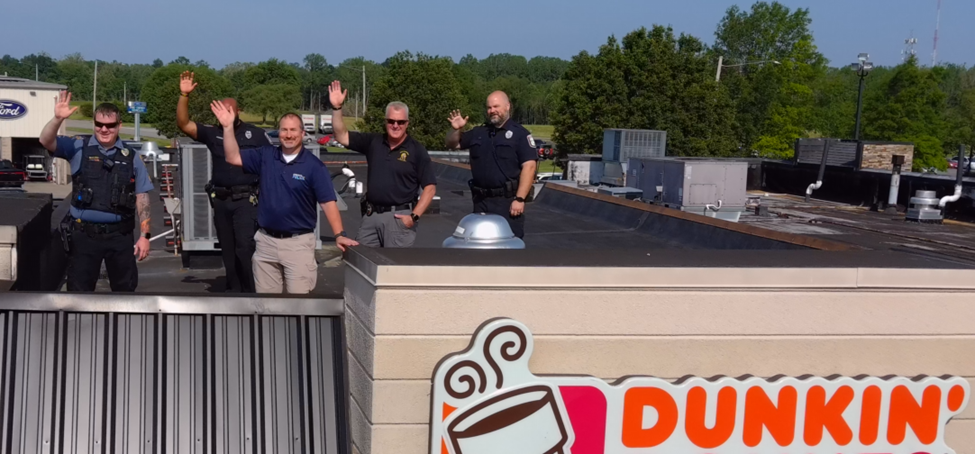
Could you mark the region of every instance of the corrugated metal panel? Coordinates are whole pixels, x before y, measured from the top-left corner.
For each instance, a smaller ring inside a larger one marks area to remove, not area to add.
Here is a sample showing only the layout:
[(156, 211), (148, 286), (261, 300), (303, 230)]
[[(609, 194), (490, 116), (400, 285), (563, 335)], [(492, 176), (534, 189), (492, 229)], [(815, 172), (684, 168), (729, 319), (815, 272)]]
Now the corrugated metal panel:
[(301, 316), (134, 314), (58, 312), (0, 312), (0, 337), (3, 347), (0, 382), (0, 453), (141, 453), (347, 453), (343, 404), (344, 368), (334, 352), (341, 351), (341, 340), (336, 338), (338, 318)]

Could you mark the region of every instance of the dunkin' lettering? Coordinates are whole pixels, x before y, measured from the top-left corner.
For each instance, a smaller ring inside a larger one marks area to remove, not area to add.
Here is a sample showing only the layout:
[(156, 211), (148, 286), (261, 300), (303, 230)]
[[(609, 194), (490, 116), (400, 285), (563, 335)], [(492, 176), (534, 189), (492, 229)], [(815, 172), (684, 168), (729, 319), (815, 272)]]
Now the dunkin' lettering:
[(632, 377), (613, 385), (592, 377), (534, 376), (527, 367), (533, 350), (533, 338), (525, 326), (511, 319), (489, 321), (476, 333), (469, 348), (440, 362), (434, 374), (430, 454), (517, 453), (609, 454), (614, 453), (766, 453), (770, 454), (851, 453), (955, 453), (943, 441), (946, 423), (966, 408), (971, 390), (967, 381), (958, 377), (879, 378), (871, 377), (779, 377), (767, 379), (753, 377), (687, 378), (674, 383), (651, 377)]

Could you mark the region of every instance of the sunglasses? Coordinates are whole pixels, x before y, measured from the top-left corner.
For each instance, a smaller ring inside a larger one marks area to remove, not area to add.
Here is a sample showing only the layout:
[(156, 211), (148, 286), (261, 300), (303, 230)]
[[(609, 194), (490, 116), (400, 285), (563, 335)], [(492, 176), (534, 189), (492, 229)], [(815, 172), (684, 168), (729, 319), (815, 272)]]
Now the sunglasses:
[(402, 126), (407, 124), (409, 120), (402, 120), (386, 119), (387, 124), (392, 125), (397, 125)]
[(120, 123), (119, 122), (107, 123), (103, 123), (96, 121), (94, 121), (94, 126), (96, 130), (99, 129), (103, 128), (108, 129), (112, 129), (116, 128)]

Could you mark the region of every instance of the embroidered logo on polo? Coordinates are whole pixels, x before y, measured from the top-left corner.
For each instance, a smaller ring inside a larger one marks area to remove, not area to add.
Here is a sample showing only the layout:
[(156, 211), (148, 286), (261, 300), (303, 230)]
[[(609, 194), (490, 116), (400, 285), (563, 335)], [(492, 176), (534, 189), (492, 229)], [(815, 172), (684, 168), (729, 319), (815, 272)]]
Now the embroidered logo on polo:
[(293, 177), (293, 179), (301, 181), (305, 181), (305, 176), (304, 176), (300, 174), (294, 173), (292, 177)]
[(409, 155), (408, 151), (404, 150), (402, 150), (399, 152), (399, 156), (398, 160), (405, 163)]

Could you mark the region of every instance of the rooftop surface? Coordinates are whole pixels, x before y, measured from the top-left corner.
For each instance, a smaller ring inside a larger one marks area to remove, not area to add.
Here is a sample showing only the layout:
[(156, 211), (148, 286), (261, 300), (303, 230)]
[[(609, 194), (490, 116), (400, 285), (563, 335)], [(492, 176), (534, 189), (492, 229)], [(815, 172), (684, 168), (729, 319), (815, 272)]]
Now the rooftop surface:
[[(886, 215), (861, 208), (817, 199), (807, 204), (801, 197), (785, 194), (749, 193), (770, 208), (772, 216), (764, 217), (746, 212), (737, 224), (639, 202), (629, 201), (553, 184), (546, 185), (526, 207), (526, 251), (442, 250), (441, 245), (472, 207), (468, 186), (469, 171), (462, 165), (437, 161), (439, 212), (429, 213), (421, 219), (414, 249), (365, 251), (359, 253), (381, 263), (407, 265), (480, 266), (701, 267), (872, 267), (952, 269), (975, 269), (975, 225), (951, 222), (941, 225), (906, 223), (902, 215)], [(224, 280), (220, 257), (194, 257), (190, 268), (182, 268), (182, 259), (165, 249), (163, 240), (158, 240), (147, 260), (140, 263), (139, 293), (180, 293), (223, 292)], [(319, 280), (314, 295), (341, 296), (344, 286), (344, 262), (331, 237), (323, 235), (323, 249), (318, 252)], [(360, 154), (332, 153), (324, 157), (333, 173), (346, 161), (361, 182), (367, 180), (367, 171)], [(341, 213), (346, 230), (352, 234), (360, 225), (359, 200), (346, 194), (349, 210)], [(153, 233), (164, 232), (162, 202), (153, 194)], [(108, 291), (107, 280), (101, 281), (99, 290)], [(345, 183), (341, 175), (334, 180), (338, 186)]]
[(52, 90), (64, 90), (68, 88), (63, 85), (37, 81), (0, 75), (0, 88), (13, 89), (29, 89)]

